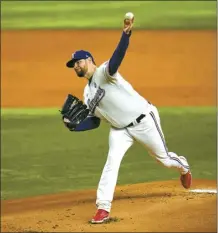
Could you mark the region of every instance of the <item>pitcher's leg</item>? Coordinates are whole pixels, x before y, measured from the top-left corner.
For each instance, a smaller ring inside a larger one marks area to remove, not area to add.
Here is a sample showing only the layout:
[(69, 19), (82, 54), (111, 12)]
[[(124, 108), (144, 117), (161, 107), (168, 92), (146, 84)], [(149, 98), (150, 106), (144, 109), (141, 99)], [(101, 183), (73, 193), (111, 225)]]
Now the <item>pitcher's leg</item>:
[(108, 211), (106, 212), (110, 212), (111, 207), (111, 203), (113, 199), (115, 187), (117, 182), (118, 174), (121, 161), (126, 152), (130, 147), (133, 143), (133, 139), (132, 138), (125, 129), (117, 129), (111, 128), (109, 138), (109, 151), (106, 163), (103, 170), (98, 187), (97, 192), (97, 197), (96, 204), (98, 208), (98, 209), (102, 209)]
[(189, 170), (189, 166), (186, 160), (184, 159), (172, 152), (168, 152), (168, 148), (167, 148), (163, 132), (162, 131), (160, 123), (160, 118), (157, 110), (155, 106), (152, 106), (150, 111), (142, 121), (141, 123), (132, 127), (128, 128), (129, 133), (139, 142), (143, 144), (148, 150), (151, 155), (159, 162), (165, 166), (169, 168), (173, 168), (177, 169), (180, 173), (181, 174), (186, 174)]
[[(157, 110), (156, 107), (153, 106), (153, 108), (151, 112), (149, 113), (152, 119), (155, 126), (156, 130), (154, 129), (159, 135), (159, 139), (161, 139), (160, 143), (161, 144), (157, 147), (152, 148), (151, 152), (159, 162), (163, 164), (165, 166), (171, 168), (175, 168), (182, 174), (186, 174), (189, 170), (190, 169), (186, 159), (182, 159), (185, 157), (181, 157), (176, 154), (177, 153), (172, 152), (168, 152), (168, 147), (167, 149), (166, 143), (163, 132), (161, 126), (160, 122), (160, 118)], [(160, 145), (163, 145), (164, 151), (162, 151), (162, 146)], [(157, 139), (158, 138), (158, 134), (155, 138)]]

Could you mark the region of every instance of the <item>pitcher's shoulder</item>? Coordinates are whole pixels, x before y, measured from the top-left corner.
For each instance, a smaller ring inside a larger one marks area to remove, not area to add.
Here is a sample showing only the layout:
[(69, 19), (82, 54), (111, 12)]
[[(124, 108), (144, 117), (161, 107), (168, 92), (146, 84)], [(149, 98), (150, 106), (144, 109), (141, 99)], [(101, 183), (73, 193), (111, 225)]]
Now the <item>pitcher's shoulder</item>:
[(104, 71), (105, 67), (108, 65), (109, 61), (110, 60), (106, 61), (99, 65), (97, 69), (100, 71)]
[(105, 82), (106, 78), (105, 79), (106, 75), (106, 71), (107, 65), (109, 61), (106, 61), (104, 62), (98, 66), (93, 76), (93, 79), (92, 80), (100, 84), (103, 82)]
[(102, 79), (108, 83), (109, 83), (113, 84), (116, 83), (121, 75), (120, 74), (118, 71), (114, 74), (111, 76), (109, 73), (109, 60), (107, 60), (98, 67), (98, 74), (104, 77), (104, 79)]

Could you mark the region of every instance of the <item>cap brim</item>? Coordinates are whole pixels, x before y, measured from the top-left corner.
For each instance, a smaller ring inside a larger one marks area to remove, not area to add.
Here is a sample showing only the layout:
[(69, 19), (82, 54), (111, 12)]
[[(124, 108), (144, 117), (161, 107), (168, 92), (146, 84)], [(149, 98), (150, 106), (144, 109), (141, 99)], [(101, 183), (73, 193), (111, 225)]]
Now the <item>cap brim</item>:
[(74, 59), (72, 59), (70, 60), (66, 63), (67, 68), (68, 67), (69, 68), (73, 68), (75, 64), (76, 60)]

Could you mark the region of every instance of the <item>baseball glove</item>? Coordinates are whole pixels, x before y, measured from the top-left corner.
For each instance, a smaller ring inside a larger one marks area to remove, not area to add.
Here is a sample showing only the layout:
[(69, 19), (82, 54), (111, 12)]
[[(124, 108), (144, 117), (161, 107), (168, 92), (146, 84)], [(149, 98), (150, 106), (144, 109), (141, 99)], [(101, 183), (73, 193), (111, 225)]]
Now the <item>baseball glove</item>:
[(80, 100), (76, 97), (70, 94), (69, 93), (60, 111), (62, 115), (62, 118), (66, 127), (71, 131), (74, 131), (77, 125), (78, 125), (87, 117), (89, 113), (89, 109), (87, 109), (87, 106)]

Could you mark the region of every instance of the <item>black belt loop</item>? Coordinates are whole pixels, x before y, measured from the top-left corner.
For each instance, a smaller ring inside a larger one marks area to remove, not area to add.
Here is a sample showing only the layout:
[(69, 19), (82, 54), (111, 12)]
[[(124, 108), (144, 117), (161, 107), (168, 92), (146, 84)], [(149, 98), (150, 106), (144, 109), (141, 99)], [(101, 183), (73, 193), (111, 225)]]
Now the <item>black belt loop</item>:
[[(137, 119), (136, 117), (136, 122), (139, 123), (140, 123), (142, 119), (146, 116), (145, 114), (141, 114)], [(133, 122), (131, 123), (127, 126), (125, 127), (130, 127), (134, 125)]]
[[(140, 123), (140, 122), (146, 115), (145, 114), (141, 114), (137, 119), (136, 117), (136, 122), (139, 123)], [(130, 127), (134, 125), (133, 121), (132, 123), (131, 123), (125, 127)], [(149, 100), (148, 102), (147, 100), (148, 104), (152, 105), (152, 104)]]

